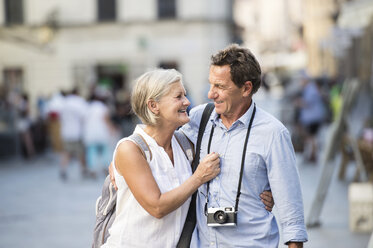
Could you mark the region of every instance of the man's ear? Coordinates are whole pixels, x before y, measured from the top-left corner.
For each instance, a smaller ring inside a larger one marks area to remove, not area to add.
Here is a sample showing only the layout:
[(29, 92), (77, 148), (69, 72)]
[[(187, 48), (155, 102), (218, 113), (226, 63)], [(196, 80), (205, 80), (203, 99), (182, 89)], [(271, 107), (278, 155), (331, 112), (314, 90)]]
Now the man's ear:
[(148, 99), (147, 105), (150, 110), (150, 111), (156, 115), (160, 114), (159, 113), (159, 109), (158, 104), (155, 100), (151, 99), (149, 101)]
[(251, 95), (253, 89), (253, 85), (251, 81), (247, 81), (244, 83), (243, 90), (243, 96), (246, 97)]

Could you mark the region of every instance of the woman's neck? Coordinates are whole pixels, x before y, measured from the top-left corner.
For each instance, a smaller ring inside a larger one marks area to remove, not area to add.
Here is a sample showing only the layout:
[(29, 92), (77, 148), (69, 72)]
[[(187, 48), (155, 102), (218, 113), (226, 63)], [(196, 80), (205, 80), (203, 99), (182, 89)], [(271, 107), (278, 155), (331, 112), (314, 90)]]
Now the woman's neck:
[(146, 125), (144, 129), (145, 132), (156, 141), (157, 144), (162, 147), (166, 150), (171, 148), (171, 140), (175, 130), (177, 129), (175, 129), (167, 128), (163, 126), (159, 125), (154, 126)]

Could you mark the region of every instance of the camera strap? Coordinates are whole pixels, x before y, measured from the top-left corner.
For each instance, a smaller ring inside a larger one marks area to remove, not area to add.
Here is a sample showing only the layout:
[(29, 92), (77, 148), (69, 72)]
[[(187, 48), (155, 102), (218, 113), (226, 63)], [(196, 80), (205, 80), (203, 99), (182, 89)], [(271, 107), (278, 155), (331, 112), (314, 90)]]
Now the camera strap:
[[(241, 192), (241, 186), (245, 161), (246, 151), (248, 140), (250, 133), (252, 125), (255, 116), (256, 110), (256, 106), (254, 102), (254, 107), (253, 112), (250, 119), (249, 125), (247, 131), (243, 149), (243, 151), (241, 163), (240, 173), (236, 198), (235, 208), (235, 212), (239, 211), (238, 210), (238, 207), (239, 199)], [(211, 181), (207, 182), (207, 190), (205, 206), (204, 212), (205, 210), (205, 214), (207, 217), (207, 211), (209, 199), (209, 186), (210, 182)], [(211, 153), (210, 152), (211, 143), (214, 131), (214, 125), (212, 125), (208, 145), (208, 149), (207, 154)]]

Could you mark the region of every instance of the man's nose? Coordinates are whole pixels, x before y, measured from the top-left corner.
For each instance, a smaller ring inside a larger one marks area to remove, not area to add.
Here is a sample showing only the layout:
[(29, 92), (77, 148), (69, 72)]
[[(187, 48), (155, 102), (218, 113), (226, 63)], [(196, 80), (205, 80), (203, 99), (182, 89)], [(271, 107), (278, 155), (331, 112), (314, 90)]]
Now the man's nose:
[(216, 98), (216, 93), (214, 89), (212, 88), (214, 87), (210, 87), (210, 89), (208, 93), (208, 97), (209, 99), (213, 99)]

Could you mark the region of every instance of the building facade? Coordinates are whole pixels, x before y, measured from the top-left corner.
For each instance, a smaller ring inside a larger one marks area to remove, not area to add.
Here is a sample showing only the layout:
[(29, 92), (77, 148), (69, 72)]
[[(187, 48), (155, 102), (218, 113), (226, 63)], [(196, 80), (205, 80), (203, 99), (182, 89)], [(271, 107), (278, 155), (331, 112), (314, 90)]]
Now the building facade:
[(243, 43), (253, 51), (257, 56), (264, 70), (271, 70), (279, 68), (286, 68), (292, 70), (306, 67), (306, 51), (303, 42), (303, 35), (304, 5), (303, 1), (295, 0), (278, 0), (274, 1), (268, 0), (236, 0), (234, 7), (234, 18), (236, 23), (242, 27), (242, 35)]
[(200, 103), (205, 99), (207, 84), (209, 58), (212, 53), (232, 42), (232, 2), (228, 0), (91, 0), (72, 1), (53, 0), (0, 0), (0, 7), (0, 86), (4, 92), (23, 91), (30, 95), (31, 102), (35, 103), (38, 96), (49, 96), (59, 90), (68, 90), (76, 86), (85, 94), (93, 83), (106, 84), (110, 89), (129, 90), (133, 79), (147, 70), (158, 67), (177, 68), (184, 76), (184, 81), (189, 94), (195, 103)]

